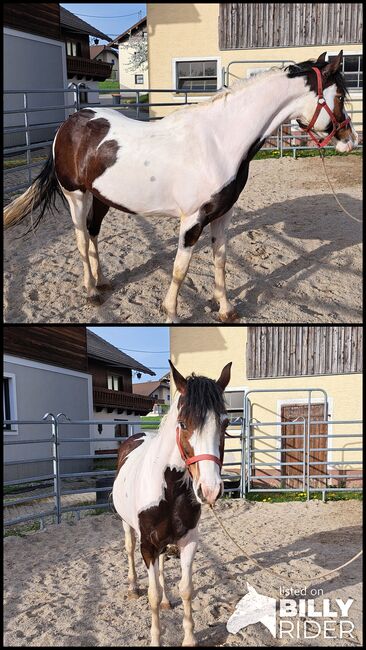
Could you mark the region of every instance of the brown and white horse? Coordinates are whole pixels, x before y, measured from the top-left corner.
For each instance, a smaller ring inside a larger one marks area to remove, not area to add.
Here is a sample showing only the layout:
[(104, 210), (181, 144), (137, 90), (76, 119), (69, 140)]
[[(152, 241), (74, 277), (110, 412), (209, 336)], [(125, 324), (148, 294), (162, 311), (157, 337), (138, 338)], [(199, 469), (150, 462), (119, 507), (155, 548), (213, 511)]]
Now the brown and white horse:
[(217, 93), (211, 100), (196, 105), (183, 107), (159, 121), (137, 122), (109, 108), (85, 108), (74, 114), (62, 124), (55, 136), (52, 154), (40, 175), (26, 192), (6, 207), (4, 214), (5, 226), (13, 225), (41, 205), (41, 211), (35, 220), (36, 225), (57, 193), (66, 199), (69, 205), (84, 269), (84, 282), (89, 300), (99, 299), (101, 289), (109, 285), (99, 265), (98, 236), (102, 221), (110, 206), (130, 213), (144, 216), (167, 215), (180, 219), (180, 237), (170, 286), (164, 301), (168, 322), (178, 322), (177, 311), (178, 292), (186, 275), (194, 248), (205, 226), (210, 223), (215, 272), (214, 296), (219, 304), (219, 314), (222, 321), (231, 321), (238, 316), (228, 300), (225, 287), (226, 231), (231, 219), (232, 209), (247, 181), (250, 161), (266, 140), (285, 120), (297, 119), (301, 127), (323, 138), (322, 146), (328, 136), (340, 152), (350, 151), (357, 143), (357, 137), (344, 107), (347, 90), (341, 70), (342, 56), (342, 52), (331, 62), (326, 62), (324, 53), (315, 61), (308, 61), (282, 69), (276, 68)]
[(118, 457), (117, 475), (113, 487), (113, 502), (116, 510), (123, 520), (128, 563), (129, 596), (138, 598), (134, 560), (134, 551), (137, 538), (148, 573), (149, 582), (148, 595), (152, 612), (151, 645), (160, 645), (160, 632), (159, 609), (170, 607), (164, 584), (164, 552), (168, 544), (176, 544), (180, 550), (181, 571), (180, 592), (184, 607), (183, 629), (184, 633), (183, 646), (195, 646), (191, 605), (192, 597), (192, 565), (198, 541), (197, 529), (203, 502), (213, 505), (222, 493), (223, 485), (220, 472), (223, 458), (225, 429), (228, 423), (223, 393), (230, 380), (231, 363), (226, 365), (217, 381), (204, 377), (193, 375), (185, 379), (170, 362), (175, 384), (179, 392), (156, 434), (135, 434), (121, 444)]

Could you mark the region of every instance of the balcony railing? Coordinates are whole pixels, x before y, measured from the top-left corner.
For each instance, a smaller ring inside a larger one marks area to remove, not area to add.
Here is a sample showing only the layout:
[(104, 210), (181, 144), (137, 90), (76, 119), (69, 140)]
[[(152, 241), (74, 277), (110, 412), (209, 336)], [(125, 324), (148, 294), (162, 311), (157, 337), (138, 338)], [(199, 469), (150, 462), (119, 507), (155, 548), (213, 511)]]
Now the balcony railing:
[(147, 397), (121, 391), (116, 391), (103, 388), (93, 388), (93, 396), (94, 406), (98, 407), (113, 408), (126, 409), (147, 413), (153, 409), (154, 401), (153, 399)]
[(77, 75), (100, 80), (104, 80), (110, 77), (113, 66), (113, 63), (111, 63), (96, 61), (80, 57), (67, 56), (67, 72), (68, 76)]

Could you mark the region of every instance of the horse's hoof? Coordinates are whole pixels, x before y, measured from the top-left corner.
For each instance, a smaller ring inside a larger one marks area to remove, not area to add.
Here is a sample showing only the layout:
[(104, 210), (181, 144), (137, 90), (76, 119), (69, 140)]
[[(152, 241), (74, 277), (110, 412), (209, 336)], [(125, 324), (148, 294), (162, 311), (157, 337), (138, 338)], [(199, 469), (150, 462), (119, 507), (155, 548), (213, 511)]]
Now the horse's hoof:
[(168, 610), (173, 608), (172, 603), (169, 601), (163, 601), (165, 602), (161, 602), (160, 606), (163, 610), (164, 609)]
[(180, 319), (177, 317), (176, 316), (174, 317), (167, 316), (166, 320), (165, 321), (166, 324), (175, 324), (180, 323)]
[(112, 290), (113, 288), (112, 283), (108, 281), (106, 281), (101, 284), (98, 284), (96, 285), (99, 290)]
[(95, 293), (97, 294), (94, 294), (87, 296), (87, 302), (95, 306), (101, 305), (103, 303), (103, 299), (102, 297), (99, 293)]
[(140, 596), (139, 592), (136, 588), (135, 590), (129, 590), (127, 593), (127, 595), (128, 599), (135, 600), (139, 598)]
[(219, 317), (221, 321), (226, 323), (230, 322), (234, 322), (234, 321), (239, 319), (240, 318), (238, 313), (234, 307), (231, 311), (224, 313), (219, 313)]

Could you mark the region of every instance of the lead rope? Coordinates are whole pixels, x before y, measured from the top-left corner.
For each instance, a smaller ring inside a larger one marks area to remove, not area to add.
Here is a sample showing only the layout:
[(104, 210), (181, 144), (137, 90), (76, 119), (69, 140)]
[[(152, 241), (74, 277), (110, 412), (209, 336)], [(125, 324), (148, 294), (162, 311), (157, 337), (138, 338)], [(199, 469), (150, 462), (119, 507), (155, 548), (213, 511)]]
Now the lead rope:
[[(262, 566), (239, 545), (229, 532), (218, 516), (214, 510), (212, 506), (210, 506), (211, 511), (216, 520), (220, 526), (229, 538), (235, 545), (244, 555), (247, 559), (254, 563), (260, 570), (271, 574), (289, 584), (299, 584), (288, 578), (285, 578), (280, 574), (276, 572), (269, 568)], [(363, 551), (361, 550), (353, 557), (348, 561), (340, 566), (330, 571), (324, 572), (312, 578), (301, 579), (301, 583), (316, 581), (323, 578), (328, 575), (335, 573), (353, 562), (362, 555)]]
[(358, 223), (360, 223), (360, 220), (355, 217), (349, 212), (348, 212), (340, 202), (335, 192), (329, 177), (325, 164), (325, 155), (324, 150), (322, 151), (319, 150), (320, 155), (322, 162), (324, 171), (330, 187), (335, 199), (340, 207), (347, 215)]

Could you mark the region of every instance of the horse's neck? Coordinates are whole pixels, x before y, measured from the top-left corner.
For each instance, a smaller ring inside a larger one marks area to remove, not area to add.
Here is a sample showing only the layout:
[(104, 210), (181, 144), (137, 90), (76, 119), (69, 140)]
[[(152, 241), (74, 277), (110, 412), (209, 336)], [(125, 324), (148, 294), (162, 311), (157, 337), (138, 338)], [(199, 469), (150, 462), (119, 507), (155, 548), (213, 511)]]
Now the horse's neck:
[(177, 397), (170, 408), (168, 413), (163, 419), (156, 437), (155, 440), (156, 449), (162, 459), (163, 458), (167, 465), (171, 465), (180, 469), (184, 469), (185, 465), (181, 457), (176, 441), (176, 432), (178, 409), (177, 405), (178, 399)]
[(303, 78), (288, 78), (285, 73), (279, 72), (261, 77), (235, 90), (221, 99), (212, 102), (212, 106), (207, 116), (211, 121), (216, 137), (222, 144), (222, 150), (229, 161), (239, 162), (250, 148), (253, 143), (259, 140), (264, 141), (282, 122), (299, 114), (306, 90)]

